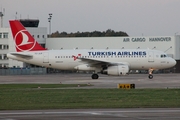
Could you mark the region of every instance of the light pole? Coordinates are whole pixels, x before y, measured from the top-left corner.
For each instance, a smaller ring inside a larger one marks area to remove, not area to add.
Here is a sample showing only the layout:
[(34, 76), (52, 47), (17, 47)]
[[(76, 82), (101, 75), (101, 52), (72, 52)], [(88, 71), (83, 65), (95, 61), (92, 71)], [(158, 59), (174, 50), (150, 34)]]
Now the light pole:
[(1, 24), (0, 28), (1, 27), (3, 27), (3, 18), (4, 14), (1, 12), (0, 12)]
[(52, 13), (49, 13), (49, 19), (48, 17), (49, 27), (49, 38), (51, 35), (51, 23)]

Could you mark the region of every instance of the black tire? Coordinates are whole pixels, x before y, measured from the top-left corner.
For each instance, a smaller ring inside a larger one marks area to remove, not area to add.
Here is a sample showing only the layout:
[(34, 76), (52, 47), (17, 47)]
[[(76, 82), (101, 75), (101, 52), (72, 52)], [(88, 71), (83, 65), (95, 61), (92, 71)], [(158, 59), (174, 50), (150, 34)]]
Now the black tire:
[(90, 77), (92, 77), (92, 79), (98, 79), (99, 78), (98, 74), (94, 74)]
[(150, 80), (151, 79), (153, 78), (153, 75), (150, 75), (148, 76)]

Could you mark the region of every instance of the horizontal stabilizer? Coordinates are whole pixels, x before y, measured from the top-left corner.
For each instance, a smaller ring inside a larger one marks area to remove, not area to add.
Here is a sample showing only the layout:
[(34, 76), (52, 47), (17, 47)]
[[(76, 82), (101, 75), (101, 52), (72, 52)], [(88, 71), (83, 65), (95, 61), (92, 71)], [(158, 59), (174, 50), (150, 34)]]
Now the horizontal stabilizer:
[(34, 56), (28, 54), (20, 53), (14, 52), (16, 53), (11, 52), (13, 53), (9, 53), (9, 54), (23, 58), (29, 58)]

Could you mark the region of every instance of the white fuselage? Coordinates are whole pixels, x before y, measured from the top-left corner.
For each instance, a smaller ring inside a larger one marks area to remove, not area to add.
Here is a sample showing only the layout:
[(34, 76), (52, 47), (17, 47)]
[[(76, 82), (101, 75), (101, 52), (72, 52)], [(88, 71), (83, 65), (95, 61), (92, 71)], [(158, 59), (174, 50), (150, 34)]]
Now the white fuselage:
[(33, 57), (19, 57), (10, 53), (6, 55), (10, 58), (28, 63), (45, 67), (58, 69), (65, 70), (75, 70), (77, 66), (86, 64), (93, 64), (87, 60), (99, 61), (103, 61), (111, 63), (117, 63), (115, 64), (122, 63), (128, 65), (130, 70), (135, 69), (142, 69), (147, 70), (152, 68), (153, 69), (163, 69), (171, 67), (175, 65), (176, 61), (173, 59), (169, 57), (163, 52), (155, 50), (143, 49), (127, 49), (129, 50), (123, 49), (117, 50), (113, 49), (101, 50), (92, 49), (88, 50), (50, 50), (40, 51), (20, 52), (23, 54), (30, 55)]

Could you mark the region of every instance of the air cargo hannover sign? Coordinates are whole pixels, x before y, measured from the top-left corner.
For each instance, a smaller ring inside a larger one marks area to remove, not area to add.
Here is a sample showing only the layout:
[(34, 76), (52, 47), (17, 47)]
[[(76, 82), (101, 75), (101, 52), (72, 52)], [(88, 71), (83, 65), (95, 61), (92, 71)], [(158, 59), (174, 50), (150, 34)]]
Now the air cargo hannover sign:
[(124, 37), (123, 42), (148, 42), (146, 41), (153, 42), (170, 42), (171, 41), (171, 37), (151, 37), (147, 38), (143, 37), (136, 37), (138, 38), (134, 37), (132, 38), (125, 38)]

